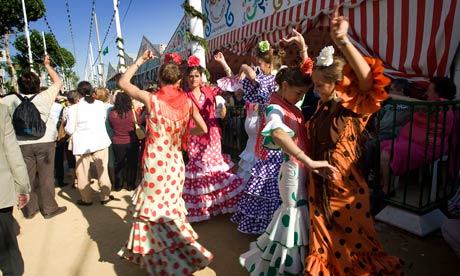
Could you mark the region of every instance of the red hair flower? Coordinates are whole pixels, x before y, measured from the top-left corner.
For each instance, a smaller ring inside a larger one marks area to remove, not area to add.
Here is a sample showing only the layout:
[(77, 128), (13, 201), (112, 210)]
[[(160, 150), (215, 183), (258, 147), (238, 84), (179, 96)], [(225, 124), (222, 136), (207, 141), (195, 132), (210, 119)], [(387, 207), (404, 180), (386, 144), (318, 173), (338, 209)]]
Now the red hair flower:
[(313, 60), (311, 58), (307, 58), (304, 63), (300, 66), (300, 69), (303, 75), (305, 76), (309, 75), (311, 76), (313, 68)]
[(193, 55), (189, 57), (187, 63), (188, 67), (199, 67), (200, 65), (200, 59), (194, 55)]
[(182, 63), (182, 60), (179, 54), (175, 53), (170, 53), (166, 54), (164, 58), (164, 62), (174, 62), (179, 65)]

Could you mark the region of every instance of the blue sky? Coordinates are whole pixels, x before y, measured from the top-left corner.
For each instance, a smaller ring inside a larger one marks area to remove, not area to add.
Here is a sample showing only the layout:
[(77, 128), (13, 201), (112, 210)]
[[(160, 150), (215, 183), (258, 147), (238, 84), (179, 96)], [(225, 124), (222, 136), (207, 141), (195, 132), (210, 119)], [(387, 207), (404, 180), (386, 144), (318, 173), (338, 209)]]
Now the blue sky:
[[(137, 55), (142, 36), (146, 36), (154, 44), (162, 43), (167, 44), (183, 16), (184, 12), (181, 6), (184, 0), (120, 0), (119, 11), (122, 35), (125, 43), (125, 52), (131, 55)], [(82, 80), (84, 76), (85, 63), (89, 64), (89, 59), (87, 62), (89, 35), (91, 18), (92, 0), (68, 0), (70, 11), (71, 22), (75, 44), (75, 52), (77, 63), (74, 69)], [(108, 33), (109, 24), (113, 14), (113, 0), (95, 0), (95, 10), (97, 18), (101, 43), (108, 32), (106, 41), (102, 48), (109, 47), (109, 54), (103, 57), (105, 68), (103, 72), (107, 73), (107, 65), (110, 61), (115, 66), (118, 62), (115, 39), (116, 35), (116, 27), (114, 21)], [(51, 29), (61, 46), (74, 53), (65, 0), (43, 0), (47, 9), (46, 16)], [(35, 22), (30, 22), (29, 29), (35, 29), (39, 31), (50, 32), (43, 18)], [(94, 55), (96, 59), (98, 49), (95, 27), (93, 23), (91, 41)]]

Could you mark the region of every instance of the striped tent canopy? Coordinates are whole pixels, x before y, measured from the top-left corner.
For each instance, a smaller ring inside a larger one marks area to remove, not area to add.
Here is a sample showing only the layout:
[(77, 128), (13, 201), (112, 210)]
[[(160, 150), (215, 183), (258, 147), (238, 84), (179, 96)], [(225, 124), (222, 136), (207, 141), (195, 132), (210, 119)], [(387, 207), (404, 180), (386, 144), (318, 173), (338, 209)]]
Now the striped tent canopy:
[(384, 63), (387, 75), (397, 78), (406, 78), (413, 82), (423, 82), (434, 76), (450, 76), (450, 69), (460, 41), (460, 0), (379, 0), (308, 0), (291, 7), (250, 23), (240, 28), (231, 30), (208, 41), (210, 53), (217, 49), (227, 49), (238, 55), (247, 55), (258, 41), (266, 40), (275, 45), (279, 43), (280, 38), (291, 35), (293, 27), (307, 35), (313, 29), (324, 24), (325, 15), (331, 14), (336, 3), (340, 5), (340, 11), (349, 19), (350, 25), (349, 35), (352, 42), (364, 55), (380, 58)]

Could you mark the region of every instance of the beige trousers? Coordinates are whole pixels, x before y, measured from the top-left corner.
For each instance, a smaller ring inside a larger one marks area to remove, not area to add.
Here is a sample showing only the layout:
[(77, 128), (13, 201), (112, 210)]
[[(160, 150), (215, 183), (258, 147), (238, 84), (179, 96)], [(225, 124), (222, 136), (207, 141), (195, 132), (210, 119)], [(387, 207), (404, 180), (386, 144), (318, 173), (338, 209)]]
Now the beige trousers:
[(98, 182), (100, 189), (100, 200), (108, 200), (111, 190), (111, 184), (109, 176), (108, 167), (108, 148), (107, 148), (91, 153), (79, 155), (75, 155), (76, 161), (76, 174), (78, 182), (77, 186), (81, 195), (81, 199), (86, 202), (92, 202), (92, 190), (90, 186), (89, 176), (90, 170), (90, 165), (93, 161), (97, 172), (97, 176)]

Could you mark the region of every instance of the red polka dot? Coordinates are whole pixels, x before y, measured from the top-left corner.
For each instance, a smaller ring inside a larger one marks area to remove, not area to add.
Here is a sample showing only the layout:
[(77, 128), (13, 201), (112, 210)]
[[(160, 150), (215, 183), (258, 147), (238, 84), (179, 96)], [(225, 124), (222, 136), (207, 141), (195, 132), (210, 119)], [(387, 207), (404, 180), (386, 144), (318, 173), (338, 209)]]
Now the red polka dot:
[(135, 235), (134, 238), (134, 240), (140, 240), (140, 235)]
[(156, 189), (158, 190), (155, 190), (155, 194), (160, 195), (162, 191), (160, 189)]
[(168, 140), (164, 140), (163, 144), (164, 143), (166, 145), (170, 144), (169, 143), (169, 141)]
[(165, 193), (169, 193), (170, 191), (169, 187), (168, 189), (167, 187), (165, 190)]
[(163, 208), (163, 204), (159, 203), (158, 206), (159, 209), (162, 209)]
[[(158, 181), (162, 181), (163, 180), (163, 176), (162, 175), (158, 175), (157, 178)], [(168, 180), (169, 180), (169, 179), (168, 178)]]
[(149, 169), (149, 171), (152, 175), (153, 174), (156, 172), (156, 169), (152, 167), (152, 168)]
[(178, 269), (180, 265), (179, 266), (179, 262), (178, 264), (177, 262), (173, 264), (173, 268), (176, 269)]
[(171, 167), (171, 171), (174, 172), (176, 171), (175, 167)]
[(192, 255), (196, 255), (197, 253), (198, 252), (194, 249), (192, 249), (191, 252)]
[(164, 165), (164, 162), (161, 160), (160, 159), (157, 163), (159, 167), (160, 165), (160, 167)]
[(171, 176), (169, 175), (167, 175), (167, 181), (171, 180)]
[(145, 208), (144, 211), (145, 214), (148, 214), (149, 213), (149, 209), (147, 208)]
[(142, 236), (141, 239), (142, 242), (144, 242), (148, 239), (147, 238), (146, 236)]
[(185, 274), (183, 275), (188, 275), (189, 273), (188, 269), (186, 268), (185, 268), (181, 271)]
[(146, 225), (144, 225), (143, 228), (144, 231), (148, 231), (149, 229), (150, 228)]
[(151, 152), (149, 155), (150, 158), (153, 159), (156, 157), (155, 153)]
[(160, 152), (164, 151), (162, 150), (164, 149), (160, 146), (157, 146), (157, 150)]

